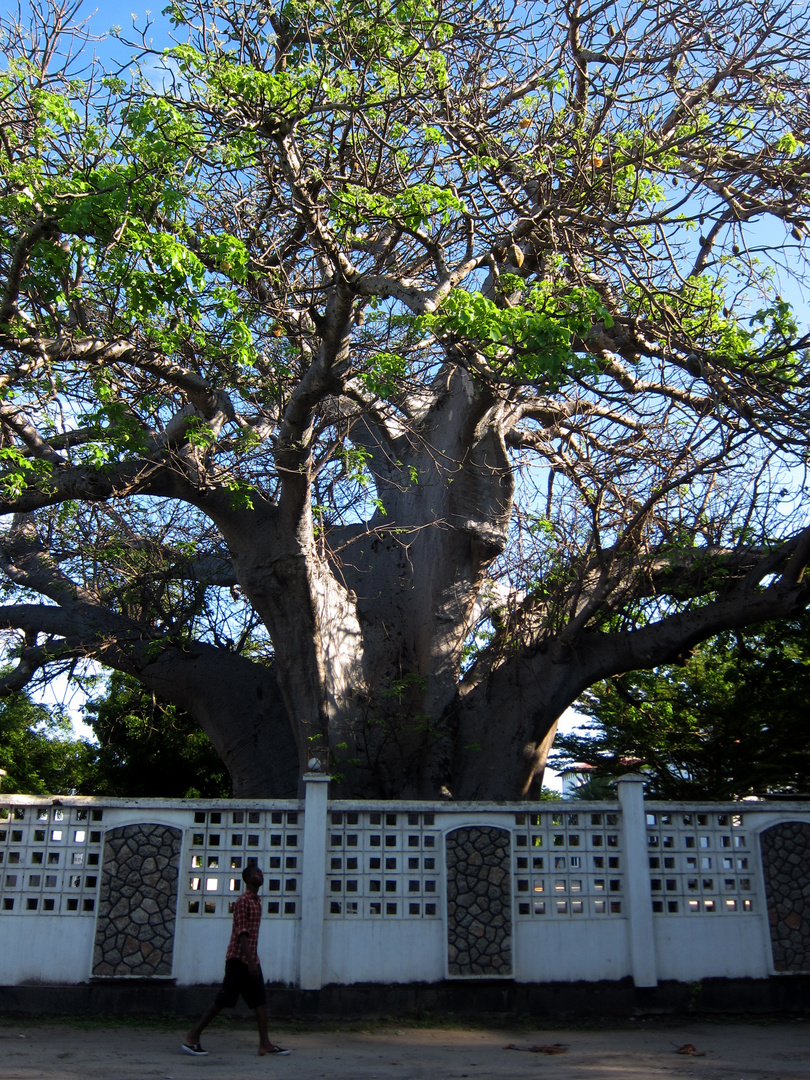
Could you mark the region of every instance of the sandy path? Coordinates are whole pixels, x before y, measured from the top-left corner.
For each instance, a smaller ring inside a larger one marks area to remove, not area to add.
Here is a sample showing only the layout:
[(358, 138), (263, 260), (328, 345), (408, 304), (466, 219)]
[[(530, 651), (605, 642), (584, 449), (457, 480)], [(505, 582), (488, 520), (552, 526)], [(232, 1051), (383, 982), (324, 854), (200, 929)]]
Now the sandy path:
[[(165, 1080), (252, 1080), (270, 1076), (277, 1080), (491, 1080), (542, 1076), (551, 1080), (643, 1080), (654, 1077), (719, 1080), (810, 1080), (810, 1023), (658, 1025), (648, 1021), (611, 1030), (531, 1031), (408, 1029), (365, 1032), (298, 1031), (280, 1034), (277, 1039), (294, 1050), (290, 1057), (269, 1059), (256, 1057), (256, 1038), (249, 1030), (213, 1026), (204, 1041), (209, 1057), (194, 1059), (179, 1052), (182, 1033), (128, 1027), (84, 1030), (65, 1025), (17, 1026), (6, 1020), (0, 1027), (0, 1080), (125, 1080), (156, 1077)], [(504, 1049), (510, 1042), (522, 1048), (538, 1044), (566, 1043), (567, 1052), (555, 1056)], [(674, 1050), (687, 1042), (706, 1056), (678, 1055)]]

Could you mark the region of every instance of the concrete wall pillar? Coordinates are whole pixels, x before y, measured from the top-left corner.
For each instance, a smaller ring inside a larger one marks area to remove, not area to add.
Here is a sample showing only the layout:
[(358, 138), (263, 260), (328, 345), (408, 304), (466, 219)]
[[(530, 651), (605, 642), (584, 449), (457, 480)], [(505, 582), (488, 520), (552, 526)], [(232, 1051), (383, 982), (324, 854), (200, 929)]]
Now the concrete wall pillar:
[(302, 990), (319, 990), (323, 982), (323, 931), (326, 885), (327, 819), (328, 784), (331, 777), (321, 773), (305, 773), (303, 778), (305, 786), (305, 800), (302, 867), (301, 938), (299, 985)]
[(622, 820), (628, 925), (629, 929), (632, 973), (636, 987), (655, 987), (658, 980), (654, 933), (645, 808), (643, 794), (645, 778), (642, 774), (626, 774), (620, 778), (617, 785), (622, 814)]

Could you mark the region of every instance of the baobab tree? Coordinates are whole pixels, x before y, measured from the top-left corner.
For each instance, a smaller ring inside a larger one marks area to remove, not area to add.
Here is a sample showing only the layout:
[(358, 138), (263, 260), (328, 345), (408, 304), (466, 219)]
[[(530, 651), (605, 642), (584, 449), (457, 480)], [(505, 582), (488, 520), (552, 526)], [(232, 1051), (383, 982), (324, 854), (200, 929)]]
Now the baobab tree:
[(810, 546), (804, 489), (809, 404), (807, 341), (789, 302), (802, 275), (808, 203), (809, 16), (778, 0), (516, 4), (498, 1), (175, 0), (167, 10), (175, 35), (158, 49), (146, 33), (129, 45), (133, 60), (114, 73), (89, 60), (91, 29), (67, 0), (43, 0), (28, 23), (5, 21), (0, 120), (1, 511), (5, 604), (0, 611), (13, 663), (2, 683), (6, 693), (88, 660), (125, 672), (196, 717), (228, 767), (237, 795), (288, 795), (310, 756), (323, 755), (343, 795), (511, 798), (536, 794), (559, 714), (597, 679), (687, 658), (695, 644), (725, 629), (795, 614), (809, 601), (803, 576)]

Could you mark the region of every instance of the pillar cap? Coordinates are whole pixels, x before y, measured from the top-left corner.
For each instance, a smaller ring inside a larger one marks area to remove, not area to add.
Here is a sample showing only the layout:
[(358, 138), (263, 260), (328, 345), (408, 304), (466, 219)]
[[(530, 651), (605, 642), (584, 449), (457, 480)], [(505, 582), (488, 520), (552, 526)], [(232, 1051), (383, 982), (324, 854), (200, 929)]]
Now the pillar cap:
[(303, 780), (307, 783), (327, 783), (331, 781), (332, 777), (328, 774), (316, 772), (305, 772), (303, 775)]
[(629, 783), (633, 784), (638, 783), (644, 783), (648, 782), (649, 778), (646, 774), (635, 772), (633, 773), (627, 773), (617, 778), (617, 783)]

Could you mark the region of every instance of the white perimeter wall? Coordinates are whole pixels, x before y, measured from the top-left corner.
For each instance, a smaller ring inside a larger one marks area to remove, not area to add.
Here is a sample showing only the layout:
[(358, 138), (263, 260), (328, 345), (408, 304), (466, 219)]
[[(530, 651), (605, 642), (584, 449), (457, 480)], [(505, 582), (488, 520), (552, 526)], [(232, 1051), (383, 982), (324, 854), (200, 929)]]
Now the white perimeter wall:
[[(224, 969), (224, 959), (230, 936), (230, 923), (221, 920), (208, 922), (180, 918), (175, 939), (173, 974), (179, 985), (215, 984), (221, 981)], [(265, 920), (260, 931), (259, 954), (265, 981), (294, 985), (297, 981), (300, 940), (300, 922), (285, 921), (276, 923)]]
[(441, 981), (445, 977), (446, 937), (443, 922), (431, 922), (326, 922), (324, 926), (322, 984), (348, 984), (360, 982), (400, 983)]
[(84, 982), (89, 979), (96, 921), (87, 918), (65, 919), (35, 915), (21, 915), (15, 918), (0, 919), (0, 984), (9, 985), (37, 982), (70, 984)]
[(515, 979), (522, 982), (618, 980), (632, 974), (627, 920), (617, 920), (608, 926), (601, 922), (590, 921), (577, 924), (560, 922), (544, 925), (536, 923), (518, 923), (515, 929)]
[(655, 946), (659, 979), (668, 979), (694, 983), (705, 978), (764, 978), (772, 973), (769, 930), (765, 917), (755, 917), (752, 921), (729, 919), (714, 920), (710, 917), (694, 918), (687, 915), (655, 924)]
[[(639, 781), (624, 783), (620, 804), (461, 805), (401, 803), (369, 804), (327, 803), (325, 777), (317, 776), (306, 801), (271, 803), (124, 801), (63, 798), (55, 801), (13, 796), (0, 798), (0, 983), (78, 983), (91, 979), (104, 829), (151, 821), (173, 825), (183, 832), (172, 976), (179, 985), (215, 984), (220, 981), (231, 924), (229, 906), (241, 890), (240, 868), (254, 851), (265, 874), (260, 954), (266, 980), (310, 988), (328, 984), (438, 982), (448, 977), (445, 834), (468, 825), (494, 825), (512, 832), (512, 976), (517, 982), (594, 981), (634, 977), (638, 985), (654, 985), (656, 980), (698, 981), (708, 977), (763, 978), (774, 974), (759, 847), (759, 832), (780, 821), (810, 821), (807, 804), (644, 804)], [(57, 886), (45, 883), (49, 852), (59, 852)], [(395, 866), (389, 895), (385, 865)], [(395, 898), (399, 907), (386, 911), (385, 902)]]

